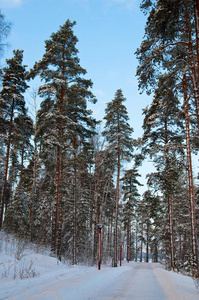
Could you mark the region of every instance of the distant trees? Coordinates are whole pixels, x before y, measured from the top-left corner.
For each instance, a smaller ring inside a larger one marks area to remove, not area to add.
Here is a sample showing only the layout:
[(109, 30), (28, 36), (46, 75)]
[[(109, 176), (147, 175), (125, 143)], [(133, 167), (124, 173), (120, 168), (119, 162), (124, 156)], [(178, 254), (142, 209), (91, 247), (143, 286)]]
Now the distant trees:
[(127, 112), (126, 108), (123, 103), (126, 99), (124, 97), (121, 89), (118, 89), (115, 94), (115, 98), (112, 101), (108, 103), (105, 112), (106, 114), (104, 118), (106, 121), (105, 128), (102, 134), (105, 136), (111, 150), (115, 158), (116, 164), (117, 175), (116, 184), (116, 193), (115, 216), (115, 220), (114, 243), (114, 267), (117, 267), (117, 249), (118, 245), (117, 242), (118, 220), (118, 209), (120, 193), (119, 182), (120, 184), (120, 177), (122, 162), (126, 160), (126, 161), (130, 161), (130, 158), (132, 158), (133, 146), (133, 141), (131, 137), (133, 130), (128, 123), (129, 118)]
[[(135, 222), (137, 218), (136, 214), (136, 210), (140, 199), (140, 195), (138, 191), (138, 186), (141, 186), (140, 182), (138, 181), (137, 177), (141, 176), (138, 172), (137, 167), (133, 167), (133, 168), (128, 170), (124, 172), (124, 176), (120, 179), (122, 182), (123, 195), (123, 199), (125, 202), (123, 206), (123, 214), (122, 212), (124, 228), (126, 232), (127, 254), (126, 255), (128, 261), (132, 259), (132, 253), (131, 249), (132, 249), (134, 245), (133, 240), (133, 231), (135, 232), (136, 228), (133, 228), (135, 225)], [(133, 225), (133, 220), (134, 222), (134, 226)]]

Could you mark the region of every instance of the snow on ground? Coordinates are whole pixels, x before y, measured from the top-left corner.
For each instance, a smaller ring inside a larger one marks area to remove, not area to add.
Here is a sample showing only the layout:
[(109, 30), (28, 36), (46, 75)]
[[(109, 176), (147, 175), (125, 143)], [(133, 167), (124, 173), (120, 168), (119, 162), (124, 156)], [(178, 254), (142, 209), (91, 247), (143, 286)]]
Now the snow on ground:
[(68, 264), (63, 264), (46, 254), (42, 254), (32, 250), (26, 249), (20, 245), (13, 245), (0, 238), (0, 299), (26, 300), (29, 299), (48, 299), (79, 300), (92, 299), (97, 300), (114, 299), (157, 300), (175, 300), (192, 300), (199, 299), (199, 293), (196, 289), (192, 278), (164, 270), (160, 264), (127, 262), (123, 262), (121, 267), (114, 268), (102, 265), (100, 272), (96, 267), (80, 266), (72, 266)]

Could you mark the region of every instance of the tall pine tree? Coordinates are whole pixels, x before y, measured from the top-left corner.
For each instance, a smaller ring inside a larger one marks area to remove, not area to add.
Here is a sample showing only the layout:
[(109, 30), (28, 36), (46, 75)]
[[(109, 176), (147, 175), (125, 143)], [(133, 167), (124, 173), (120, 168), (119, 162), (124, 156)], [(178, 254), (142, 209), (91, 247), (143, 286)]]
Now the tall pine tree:
[[(62, 206), (63, 192), (64, 166), (67, 152), (69, 154), (70, 162), (73, 163), (73, 225), (73, 263), (76, 264), (76, 209), (77, 197), (76, 193), (77, 185), (77, 154), (79, 145), (84, 141), (86, 143), (87, 138), (94, 134), (95, 121), (91, 116), (91, 112), (87, 108), (87, 99), (93, 102), (97, 101), (89, 89), (92, 87), (92, 81), (83, 78), (87, 71), (80, 66), (76, 44), (78, 40), (73, 31), (74, 22), (67, 20), (64, 25), (45, 42), (46, 51), (41, 61), (35, 64), (34, 68), (30, 73), (30, 78), (38, 74), (45, 83), (39, 89), (39, 93), (44, 99), (42, 106), (38, 114), (38, 134), (37, 138), (41, 141), (42, 147), (42, 154), (47, 163), (46, 167), (51, 166), (54, 170), (55, 196), (52, 223), (52, 234), (51, 249), (54, 254), (56, 252), (57, 244), (58, 216), (58, 210), (60, 223), (62, 218)], [(49, 159), (49, 150), (50, 148), (51, 162)]]

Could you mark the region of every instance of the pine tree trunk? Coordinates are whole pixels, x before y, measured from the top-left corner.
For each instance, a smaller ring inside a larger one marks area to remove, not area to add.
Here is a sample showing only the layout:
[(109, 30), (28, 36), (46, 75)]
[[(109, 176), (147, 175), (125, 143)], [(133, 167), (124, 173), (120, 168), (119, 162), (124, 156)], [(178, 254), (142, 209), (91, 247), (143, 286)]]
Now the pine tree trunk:
[(182, 265), (184, 265), (185, 259), (185, 254), (187, 250), (187, 233), (186, 228), (184, 231), (183, 238), (182, 253)]
[(182, 238), (181, 227), (179, 230), (179, 259), (182, 265)]
[[(60, 195), (60, 200), (59, 198), (60, 205), (58, 214), (59, 216), (58, 222), (58, 226), (57, 243), (57, 256), (60, 261), (61, 261), (61, 254), (62, 238), (62, 232), (63, 216), (63, 194), (61, 190)], [(61, 181), (63, 184), (63, 169), (61, 164)]]
[(94, 192), (92, 192), (92, 183), (90, 183), (90, 196), (89, 198), (93, 200), (91, 200), (90, 213), (90, 230), (92, 234), (93, 231), (93, 217), (94, 203)]
[[(31, 242), (33, 242), (34, 228), (33, 221), (34, 223), (34, 216), (32, 212), (33, 204), (37, 203), (36, 202), (37, 190), (37, 181), (38, 177), (37, 166), (38, 168), (37, 163), (38, 156), (36, 139), (37, 127), (37, 121), (36, 117), (37, 113), (37, 105), (36, 101), (37, 97), (37, 94), (36, 89), (33, 94), (34, 104), (35, 113), (35, 117), (34, 136), (34, 155), (33, 160), (34, 158), (33, 165), (33, 178), (32, 195), (33, 195), (31, 201), (29, 208), (29, 215), (30, 233), (30, 238)], [(34, 213), (35, 215), (35, 212)]]
[(77, 238), (77, 206), (77, 174), (76, 168), (75, 166), (74, 173), (74, 189), (73, 206), (73, 261), (73, 265), (76, 265), (77, 263), (77, 244), (76, 246)]
[(142, 254), (143, 248), (143, 223), (142, 226), (141, 233), (141, 237), (140, 250), (140, 262), (142, 262), (142, 256), (143, 252)]
[[(118, 215), (119, 197), (119, 191), (120, 173), (120, 136), (118, 134), (118, 142), (117, 143), (118, 147), (117, 160), (117, 176), (116, 193), (116, 198), (115, 215), (115, 222), (114, 239), (114, 267), (117, 267), (117, 250), (118, 244), (117, 240), (118, 236)], [(119, 134), (120, 133), (119, 116), (118, 119), (118, 133)]]
[(110, 230), (109, 245), (109, 255), (111, 258), (112, 254), (112, 250), (113, 244), (112, 246), (113, 236), (113, 211), (110, 218)]
[(198, 275), (199, 276), (198, 256), (197, 243), (196, 223), (195, 206), (194, 196), (193, 179), (192, 164), (191, 157), (190, 136), (189, 122), (188, 107), (187, 91), (186, 86), (186, 75), (184, 74), (182, 85), (183, 85), (184, 101), (185, 125), (186, 123), (186, 138), (187, 158), (188, 169), (189, 187), (189, 196), (190, 206), (191, 226), (192, 244), (193, 264), (193, 273), (195, 273), (195, 269), (197, 269)]
[(170, 194), (168, 198), (170, 199), (168, 199), (169, 205), (169, 227), (170, 243), (170, 255), (171, 265), (171, 269), (173, 270), (175, 269), (174, 252), (174, 242), (173, 225), (173, 206), (172, 195)]
[(13, 97), (13, 99), (11, 108), (10, 121), (9, 126), (8, 141), (6, 157), (5, 169), (4, 173), (4, 177), (2, 190), (1, 201), (0, 221), (0, 231), (2, 228), (3, 224), (4, 206), (5, 200), (5, 196), (7, 180), (8, 169), (9, 161), (10, 148), (11, 142), (11, 137), (13, 121), (14, 109), (15, 101)]
[(35, 139), (34, 141), (35, 145), (34, 146), (34, 155), (33, 172), (33, 181), (31, 202), (29, 208), (29, 216), (30, 234), (30, 239), (32, 243), (33, 241), (33, 237), (35, 233), (34, 232), (34, 225), (33, 223), (34, 221), (35, 209), (33, 214), (33, 206), (36, 202), (37, 192), (37, 181), (38, 177), (37, 170), (37, 156), (38, 156), (36, 144)]
[(52, 254), (56, 255), (56, 249), (57, 231), (57, 225), (58, 211), (59, 193), (60, 175), (60, 166), (61, 154), (61, 150), (59, 146), (58, 147), (57, 152), (57, 156), (56, 173), (56, 179), (55, 196), (55, 200), (53, 213), (52, 222), (52, 231), (51, 246), (51, 250)]
[(154, 262), (157, 263), (158, 261), (158, 252), (157, 237), (157, 221), (155, 221), (155, 227), (154, 234), (155, 238), (154, 241), (155, 239), (154, 244)]
[(199, 0), (195, 0), (195, 22), (196, 38), (196, 47), (197, 51), (196, 49), (197, 55), (197, 77), (198, 81), (197, 82), (199, 81)]
[(118, 236), (118, 213), (119, 197), (119, 188), (120, 172), (120, 157), (118, 154), (118, 162), (119, 160), (118, 165), (117, 178), (116, 195), (116, 199), (115, 216), (115, 220), (114, 237), (114, 265), (112, 266), (117, 267), (117, 251), (118, 241), (117, 243), (118, 239), (117, 240)]
[(62, 225), (63, 221), (62, 216), (62, 204), (61, 207), (59, 209), (59, 220), (58, 225), (57, 244), (57, 257), (61, 262), (61, 253), (62, 237)]
[[(171, 192), (170, 188), (171, 184), (171, 180), (167, 174), (166, 177), (167, 186), (168, 202), (168, 210), (169, 228), (169, 236), (170, 260), (171, 268), (173, 271), (175, 267), (174, 256), (174, 241), (173, 222), (173, 201)], [(165, 118), (165, 145), (169, 144), (168, 143), (168, 127), (167, 118)], [(170, 168), (170, 164), (168, 159), (169, 157), (169, 151), (167, 147), (166, 150), (166, 169), (169, 170)]]
[(129, 254), (130, 240), (130, 216), (128, 213), (127, 227), (127, 260), (129, 263)]
[(154, 262), (157, 263), (158, 263), (158, 251), (157, 242), (157, 238), (155, 238), (155, 245), (154, 258)]
[(93, 265), (95, 265), (97, 261), (97, 249), (98, 237), (98, 233), (97, 222), (95, 222), (94, 230), (93, 243)]
[(149, 222), (147, 222), (147, 232), (145, 233), (147, 233), (146, 248), (146, 261), (148, 264), (149, 260)]
[(74, 178), (73, 195), (73, 259), (72, 264), (75, 265), (77, 264), (77, 166), (76, 168), (77, 160), (77, 136), (75, 133), (74, 138), (74, 152), (75, 150), (74, 159)]
[(138, 254), (138, 224), (136, 219), (136, 238), (135, 236), (136, 241), (135, 254), (135, 262), (137, 262), (138, 256), (137, 258)]

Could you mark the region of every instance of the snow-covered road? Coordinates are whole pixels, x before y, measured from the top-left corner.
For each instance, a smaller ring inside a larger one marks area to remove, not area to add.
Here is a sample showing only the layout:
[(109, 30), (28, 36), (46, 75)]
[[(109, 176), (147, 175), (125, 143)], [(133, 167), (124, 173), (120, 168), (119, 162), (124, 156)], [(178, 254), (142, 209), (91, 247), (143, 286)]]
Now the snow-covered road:
[(74, 266), (74, 267), (59, 268), (53, 272), (49, 269), (49, 273), (41, 276), (37, 278), (4, 282), (0, 288), (0, 299), (13, 299), (18, 300), (39, 299), (45, 299), (82, 300), (89, 299), (98, 300), (113, 299), (158, 300), (168, 299), (187, 300), (192, 300), (199, 299), (199, 294), (196, 290), (192, 279), (185, 276), (163, 270), (159, 264), (145, 263), (129, 263), (124, 262), (123, 266), (118, 268), (104, 267), (99, 271), (93, 267)]

